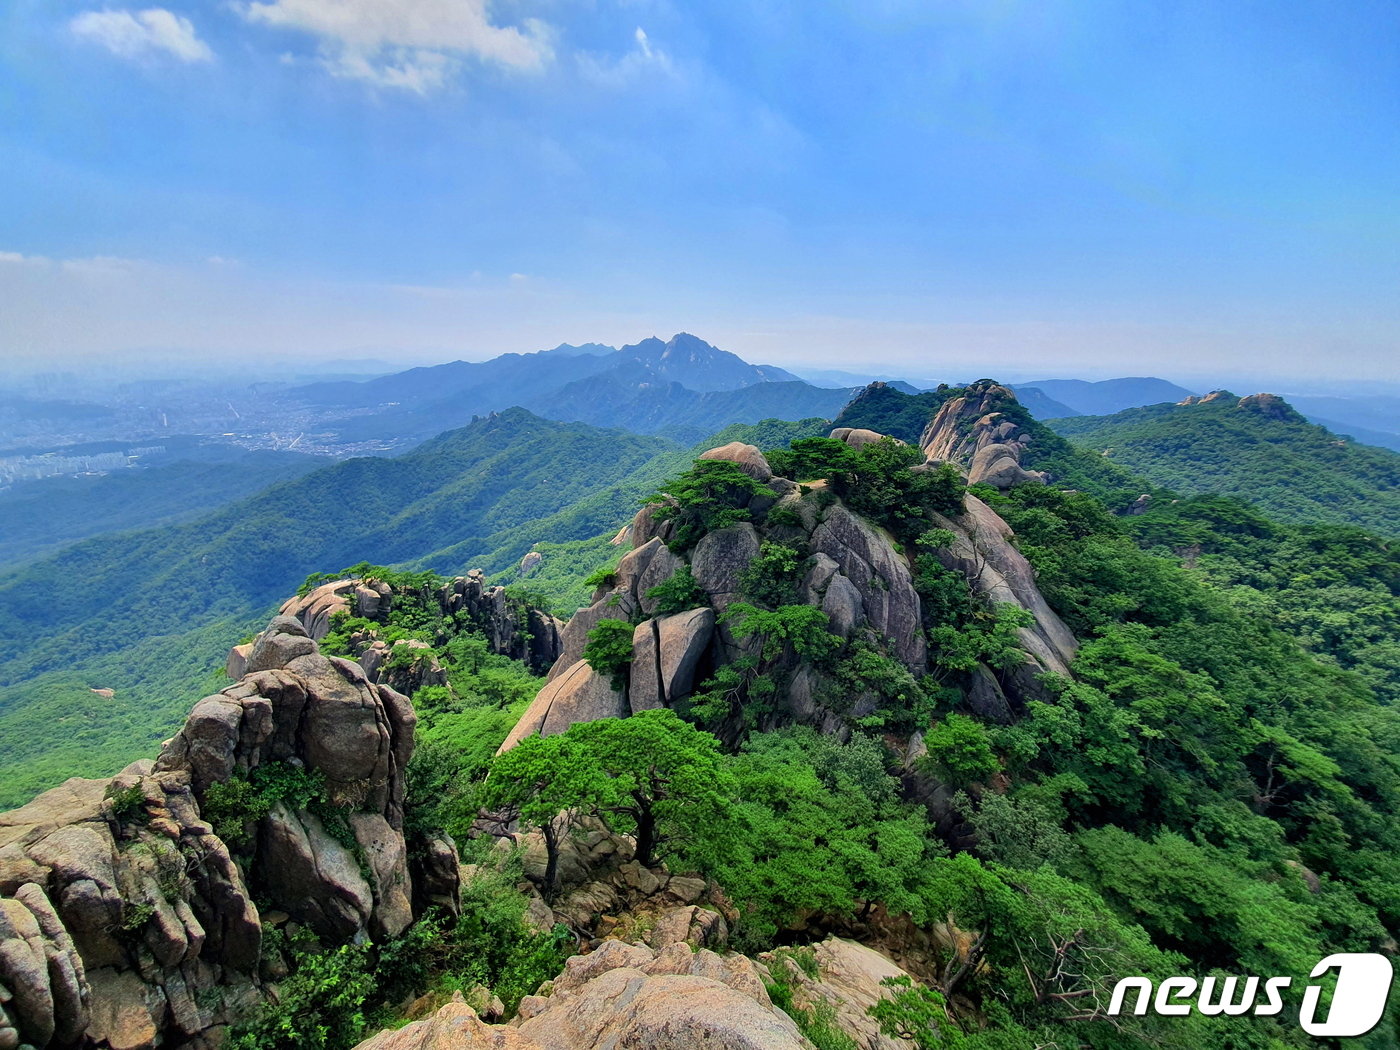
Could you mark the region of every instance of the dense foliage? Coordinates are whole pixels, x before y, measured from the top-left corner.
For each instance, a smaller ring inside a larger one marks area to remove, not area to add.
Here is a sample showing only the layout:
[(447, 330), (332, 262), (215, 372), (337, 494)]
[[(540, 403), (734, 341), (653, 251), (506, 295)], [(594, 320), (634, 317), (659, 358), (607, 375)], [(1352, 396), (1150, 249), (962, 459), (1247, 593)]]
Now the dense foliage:
[[(983, 722), (964, 700), (972, 676), (1016, 667), (1026, 611), (983, 603), (936, 555), (954, 539), (932, 516), (956, 510), (963, 484), (950, 470), (923, 470), (917, 451), (888, 440), (856, 450), (809, 433), (794, 433), (769, 462), (797, 482), (801, 510), (822, 510), (838, 498), (895, 536), (921, 599), (930, 673), (918, 677), (893, 658), (881, 638), (835, 636), (827, 613), (804, 602), (799, 585), (811, 551), (773, 508), (773, 493), (732, 464), (702, 460), (663, 487), (657, 501), (677, 525), (672, 546), (684, 553), (710, 531), (754, 520), (766, 535), (720, 622), (736, 646), (681, 709), (577, 725), (560, 736), (528, 738), (499, 758), (494, 753), (541, 682), (487, 648), (477, 629), (428, 601), (434, 577), (357, 565), (402, 590), (386, 623), (339, 617), (325, 649), (349, 654), (358, 634), (424, 643), (447, 677), (412, 696), (421, 719), (407, 806), (410, 832), (444, 828), (466, 846), (482, 805), (542, 831), (548, 856), (541, 889), (555, 892), (561, 841), (587, 820), (636, 836), (640, 857), (708, 877), (734, 909), (736, 944), (752, 951), (852, 930), (920, 931), (916, 976), (874, 1012), (883, 1029), (926, 1050), (1049, 1047), (1280, 1050), (1303, 1045), (1298, 1029), (1271, 1017), (1105, 1017), (1109, 991), (1120, 976), (1255, 974), (1302, 977), (1329, 952), (1391, 950), (1400, 922), (1400, 718), (1390, 703), (1400, 690), (1400, 565), (1388, 543), (1351, 526), (1281, 524), (1233, 498), (1165, 493), (1123, 514), (1143, 488), (1112, 464), (1041, 429), (1011, 402), (1005, 411), (1034, 432), (1033, 453), (1057, 483), (980, 492), (1009, 523), (1045, 597), (1082, 642), (1068, 677), (1049, 676), (1008, 725)], [(563, 959), (563, 937), (526, 929), (517, 871), (485, 865), (458, 922), (421, 922), (398, 944), (323, 952), (295, 945), (280, 1004), (233, 1037), (238, 1048), (350, 1047), (411, 993), (487, 984), (512, 1007)], [(317, 783), (282, 770), (232, 781), (215, 794), (209, 815), (237, 847), (247, 819), (278, 801), (320, 806)], [(822, 1012), (795, 1004), (785, 962), (770, 969), (773, 994), (821, 1050), (850, 1050)], [(603, 620), (583, 654), (601, 674), (621, 676), (631, 655), (632, 622)], [(840, 736), (793, 725), (786, 691), (798, 673), (810, 676), (813, 706), (836, 719)], [(903, 426), (952, 390), (920, 402), (876, 390), (862, 399)], [(652, 590), (667, 612), (704, 600), (685, 570)], [(1356, 1045), (1391, 1050), (1400, 1044), (1392, 1019)], [(780, 958), (805, 966), (800, 948)]]
[[(229, 504), (192, 522), (79, 542), (0, 576), (0, 806), (16, 805), (71, 775), (109, 775), (171, 734), (196, 698), (227, 683), (210, 669), (221, 666), (230, 642), (258, 629), (309, 572), (373, 558), (453, 574), (476, 566), (510, 584), (522, 555), (537, 545), (548, 557), (526, 584), (548, 594), (564, 616), (588, 598), (581, 578), (619, 553), (608, 543), (639, 500), (714, 441), (691, 450), (664, 440), (547, 421), (513, 409), (441, 436), (398, 458), (343, 461)], [(774, 421), (726, 428), (726, 441), (811, 433), (811, 420), (799, 424)], [(111, 700), (88, 690), (113, 688)]]
[(1226, 394), (1216, 399), (1188, 405), (1165, 404), (1124, 411), (1111, 416), (1079, 417), (1056, 421), (1055, 429), (1079, 446), (1098, 452), (1155, 484), (1189, 494), (1213, 493), (1244, 498), (1281, 521), (1356, 525), (1390, 536), (1400, 536), (1400, 453), (1351, 442), (1307, 421), (1281, 401), (1262, 403)]
[(696, 460), (692, 467), (649, 498), (647, 502), (655, 507), (654, 520), (675, 522), (674, 533), (669, 545), (675, 550), (686, 551), (707, 533), (752, 520), (753, 516), (747, 505), (753, 497), (761, 495), (773, 497), (774, 493), (734, 463), (727, 460)]
[(513, 868), (485, 870), (463, 886), (461, 917), (432, 916), (418, 921), (400, 938), (386, 945), (348, 945), (329, 950), (308, 935), (292, 940), (275, 928), (264, 932), (264, 953), (281, 953), (289, 962), (289, 973), (259, 1013), (233, 1030), (227, 1045), (234, 1050), (348, 1050), (381, 1029), (396, 1024), (404, 1001), (426, 995), (439, 1005), (456, 993), (489, 988), (501, 999), (508, 1016), (514, 1014), (521, 999), (559, 972), (574, 943), (562, 926), (550, 932), (531, 931), (524, 921), (528, 900), (512, 884), (519, 876), (518, 864)]
[(68, 544), (101, 534), (147, 528), (193, 519), (225, 503), (248, 496), (276, 482), (298, 477), (326, 464), (324, 460), (295, 453), (263, 450), (243, 453), (217, 462), (186, 459), (150, 467), (121, 470), (97, 477), (55, 477), (0, 488), (0, 566), (15, 566)]
[[(920, 709), (928, 754), (917, 770), (936, 781), (970, 787), (956, 804), (978, 834), (972, 851), (947, 858), (921, 807), (904, 803), (881, 743), (859, 735), (843, 746), (805, 730), (774, 730), (775, 699), (794, 660), (858, 688), (902, 678), (885, 654), (830, 637), (820, 611), (797, 603), (784, 582), (801, 577), (803, 552), (766, 542), (725, 616), (736, 638), (757, 640), (692, 697), (689, 714), (743, 745), (731, 760), (737, 795), (727, 817), (697, 831), (683, 856), (717, 880), (741, 907), (740, 937), (749, 945), (768, 943), (792, 922), (861, 912), (874, 900), (921, 923), (945, 920), (968, 933), (937, 980), (898, 996), (881, 1021), (928, 1046), (1006, 1047), (1050, 1044), (1070, 1025), (1082, 1046), (1291, 1046), (1297, 1030), (1262, 1018), (1106, 1019), (1102, 1010), (1117, 975), (1221, 972), (1302, 975), (1329, 952), (1377, 950), (1399, 929), (1400, 833), (1391, 816), (1400, 800), (1400, 721), (1376, 699), (1394, 688), (1395, 561), (1386, 544), (1355, 530), (1280, 525), (1229, 499), (1160, 499), (1132, 516), (1115, 515), (1093, 494), (1029, 484), (1006, 493), (981, 492), (1012, 525), (1047, 597), (1083, 642), (1070, 678), (1044, 682), (1054, 702), (1035, 702), (1010, 726), (990, 726), (956, 710), (965, 672), (976, 666), (1014, 666), (1021, 610), (983, 606), (932, 554), (951, 537), (928, 527), (911, 541), (935, 676), (919, 683), (903, 672), (899, 706), (857, 726), (889, 727), (899, 707)], [(854, 454), (820, 438), (774, 452), (770, 461), (801, 476), (840, 476)], [(891, 456), (873, 471), (876, 490), (900, 476), (901, 464)], [(1397, 1033), (1386, 1025), (1365, 1039), (1368, 1046), (1393, 1046)], [(863, 755), (859, 781), (838, 752)], [(1073, 470), (1087, 458), (1063, 446), (1057, 452)], [(879, 521), (884, 499), (864, 509)], [(1128, 487), (1099, 486), (1119, 500)], [(999, 776), (1003, 794), (985, 790)]]
[(681, 721), (672, 711), (664, 709), (642, 712), (625, 719), (607, 719), (574, 725), (564, 734), (547, 737), (530, 736), (494, 761), (482, 797), (483, 806), (542, 831), (548, 861), (542, 881), (546, 896), (557, 890), (559, 852), (563, 838), (586, 817), (600, 818), (611, 828), (634, 836), (637, 862), (650, 865), (660, 848), (675, 840), (688, 842), (705, 833), (724, 812), (729, 786), (715, 738)]
[(909, 444), (918, 444), (925, 429), (945, 401), (957, 394), (955, 389), (941, 384), (936, 390), (910, 395), (884, 383), (873, 383), (847, 404), (832, 426), (869, 430), (894, 437)]

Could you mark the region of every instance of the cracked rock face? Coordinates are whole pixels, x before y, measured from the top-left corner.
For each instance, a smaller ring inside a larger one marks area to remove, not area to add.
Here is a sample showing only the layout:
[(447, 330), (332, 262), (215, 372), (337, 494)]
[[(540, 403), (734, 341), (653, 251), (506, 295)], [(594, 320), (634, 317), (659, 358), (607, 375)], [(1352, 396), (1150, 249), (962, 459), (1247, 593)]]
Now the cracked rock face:
[[(675, 705), (695, 692), (716, 668), (753, 652), (753, 642), (737, 638), (723, 613), (743, 596), (743, 575), (766, 541), (789, 543), (808, 553), (795, 583), (798, 599), (825, 612), (830, 631), (846, 640), (875, 640), (915, 676), (929, 671), (923, 608), (908, 560), (891, 535), (839, 503), (803, 496), (820, 481), (802, 489), (753, 460), (753, 447), (733, 444), (712, 450), (700, 458), (731, 460), (763, 480), (777, 495), (762, 498), (785, 511), (780, 524), (770, 525), (762, 517), (706, 533), (686, 557), (666, 547), (674, 522), (657, 520), (655, 507), (643, 507), (628, 530), (634, 545), (588, 607), (577, 612), (561, 631), (561, 651), (544, 687), (503, 744), (504, 752), (527, 736), (560, 734), (576, 723)], [(1038, 590), (1031, 566), (1014, 546), (1010, 527), (984, 502), (968, 495), (961, 515), (931, 515), (929, 524), (948, 530), (954, 540), (936, 556), (965, 577), (974, 594), (991, 604), (1011, 603), (1032, 613), (1033, 625), (1018, 630), (1025, 665), (995, 673), (979, 667), (967, 682), (970, 703), (984, 718), (1009, 722), (1029, 698), (1045, 698), (1044, 674), (1066, 675), (1078, 643)], [(1017, 427), (990, 410), (1010, 391), (984, 383), (944, 407), (925, 435), (932, 454), (975, 457), (977, 448), (1002, 448)], [(801, 662), (784, 670), (785, 717), (840, 735), (849, 729), (830, 704), (834, 683)], [(633, 622), (633, 660), (620, 687), (596, 674), (582, 658), (589, 634), (604, 618)], [(648, 593), (687, 565), (704, 605), (675, 614), (658, 616), (658, 602)], [(840, 439), (857, 445), (882, 439), (872, 431), (834, 431)], [(855, 717), (868, 712), (876, 700), (866, 695), (847, 699)], [(969, 430), (958, 422), (977, 412)]]
[(197, 703), (179, 734), (165, 745), (155, 769), (188, 771), (196, 797), (201, 801), (211, 786), (280, 762), (321, 777), (335, 820), (347, 825), (339, 836), (325, 826), (322, 816), (279, 803), (259, 822), (250, 869), (257, 889), (275, 905), (336, 944), (370, 935), (382, 939), (398, 935), (412, 920), (412, 889), (402, 831), (406, 768), (412, 756), (416, 718), (409, 700), (389, 687), (371, 682), (357, 662), (322, 656), (298, 619), (279, 615), (253, 644), (253, 652), (286, 653), (286, 663), (249, 674), (243, 681)]
[[(329, 944), (396, 937), (413, 919), (413, 885), (403, 830), (404, 771), (411, 756), (415, 718), (410, 702), (393, 690), (370, 681), (357, 663), (322, 656), (299, 619), (278, 616), (247, 649), (252, 670), (239, 682), (198, 702), (156, 762), (137, 762), (110, 780), (73, 779), (0, 818), (0, 1049), (25, 1045), (60, 1050), (92, 1045), (124, 1050), (190, 1044), (246, 1016), (263, 998), (259, 975), (262, 927), (253, 892), (314, 930)], [(325, 803), (312, 813), (279, 800), (247, 835), (249, 853), (235, 858), (200, 810), (214, 786), (272, 765), (307, 771), (324, 784)], [(455, 895), (455, 850), (439, 841), (439, 863), (420, 865), (431, 882), (428, 899)]]
[(108, 780), (73, 780), (0, 817), (0, 1047), (11, 1030), (20, 1044), (67, 1049), (90, 1042), (114, 1047), (153, 1047), (162, 1036), (177, 1042), (228, 1021), (254, 980), (262, 930), (240, 873), (223, 843), (199, 816), (187, 770), (153, 773), (145, 761)]
[[(913, 587), (912, 576), (906, 559), (895, 551), (891, 537), (839, 504), (831, 507), (811, 537), (813, 549), (835, 561), (840, 576), (849, 583), (840, 585), (847, 592), (842, 619), (852, 629), (866, 623), (890, 644), (893, 655), (912, 670), (922, 670), (926, 657), (926, 644), (922, 631), (921, 602)], [(859, 595), (861, 611), (857, 614), (849, 594), (852, 590)], [(833, 594), (829, 581), (825, 595)]]
[[(537, 674), (542, 674), (560, 657), (560, 633), (564, 625), (552, 615), (511, 598), (504, 587), (487, 585), (482, 571), (473, 570), (434, 589), (425, 588), (412, 596), (436, 602), (444, 615), (465, 613), (481, 630), (492, 652), (523, 661)], [(400, 596), (385, 582), (348, 579), (329, 582), (283, 604), (279, 614), (297, 620), (311, 640), (320, 641), (330, 632), (332, 617), (341, 612), (383, 623)], [(253, 646), (238, 646), (229, 654), (229, 677), (241, 677), (245, 670), (256, 669), (249, 661)], [(540, 561), (529, 562), (532, 570)]]
[(1022, 469), (1021, 459), (1032, 438), (1003, 413), (1004, 405), (1015, 400), (1011, 390), (994, 383), (984, 382), (970, 386), (964, 395), (946, 401), (926, 428), (919, 442), (929, 461), (950, 461), (960, 464), (967, 472), (969, 484), (987, 484), (1002, 490), (1027, 481), (1044, 481), (1044, 474)]
[(465, 1002), (451, 1002), (432, 1016), (393, 1032), (384, 1032), (363, 1043), (356, 1050), (488, 1050), (694, 1050), (697, 1046), (724, 1050), (811, 1050), (792, 1020), (772, 1004), (763, 985), (758, 966), (742, 955), (723, 956), (703, 948), (696, 951), (683, 942), (657, 949), (610, 939), (590, 954), (569, 958), (563, 973), (551, 983), (548, 996), (527, 996), (521, 1003), (519, 1016), (508, 1026), (486, 1025)]
[(786, 970), (796, 1004), (811, 1009), (828, 1009), (837, 1027), (853, 1040), (858, 1050), (913, 1050), (912, 1042), (882, 1034), (878, 1023), (866, 1013), (869, 1008), (893, 993), (881, 981), (910, 975), (880, 952), (851, 940), (832, 936), (814, 946), (811, 950), (818, 974), (813, 978), (782, 952), (766, 953), (758, 957), (771, 971), (780, 966)]

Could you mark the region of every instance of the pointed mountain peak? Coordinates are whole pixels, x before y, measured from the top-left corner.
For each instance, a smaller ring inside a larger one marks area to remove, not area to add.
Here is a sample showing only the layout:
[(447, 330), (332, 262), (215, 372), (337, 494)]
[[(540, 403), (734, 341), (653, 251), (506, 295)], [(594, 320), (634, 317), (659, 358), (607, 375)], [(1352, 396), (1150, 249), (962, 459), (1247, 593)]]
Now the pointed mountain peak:
[(786, 382), (799, 381), (796, 376), (777, 367), (750, 364), (735, 354), (718, 348), (693, 334), (681, 332), (664, 342), (658, 337), (652, 336), (637, 343), (623, 347), (619, 352), (623, 363), (644, 366), (659, 380), (676, 382), (692, 391), (707, 392), (738, 389), (762, 382)]
[(609, 345), (592, 342), (577, 345), (562, 343), (555, 347), (540, 353), (571, 357), (588, 356), (602, 356), (618, 352), (616, 348)]

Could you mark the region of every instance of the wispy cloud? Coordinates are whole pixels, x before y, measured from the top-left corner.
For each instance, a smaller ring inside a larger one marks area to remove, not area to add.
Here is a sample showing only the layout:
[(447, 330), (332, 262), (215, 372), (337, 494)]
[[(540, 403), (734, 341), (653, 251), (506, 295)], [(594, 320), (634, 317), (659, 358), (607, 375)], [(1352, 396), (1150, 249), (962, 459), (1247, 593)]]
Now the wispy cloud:
[(96, 256), (62, 259), (56, 259), (41, 255), (31, 255), (10, 251), (0, 251), (0, 266), (21, 266), (45, 270), (56, 268), (73, 275), (95, 275), (131, 272), (148, 264), (140, 260), (113, 256)]
[(643, 27), (637, 26), (633, 34), (634, 46), (616, 58), (582, 52), (576, 57), (580, 72), (585, 79), (605, 88), (624, 89), (640, 80), (650, 80), (660, 77), (678, 78), (678, 71), (670, 55), (664, 50), (654, 45)]
[(553, 59), (552, 30), (546, 23), (530, 17), (517, 26), (493, 23), (486, 0), (396, 0), (253, 0), (240, 9), (248, 21), (309, 34), (317, 39), (323, 66), (334, 76), (361, 80), (376, 85), (426, 95), (445, 86), (462, 62), (470, 60), (517, 72), (538, 72)]
[(138, 11), (128, 9), (89, 11), (75, 17), (68, 23), (71, 31), (81, 37), (97, 43), (122, 58), (137, 60), (159, 56), (171, 56), (185, 63), (210, 62), (214, 56), (208, 45), (200, 39), (193, 24), (187, 19), (163, 8), (151, 8)]
[(92, 256), (92, 257), (62, 260), (59, 265), (65, 270), (74, 274), (99, 276), (130, 273), (147, 265), (143, 261), (113, 256)]

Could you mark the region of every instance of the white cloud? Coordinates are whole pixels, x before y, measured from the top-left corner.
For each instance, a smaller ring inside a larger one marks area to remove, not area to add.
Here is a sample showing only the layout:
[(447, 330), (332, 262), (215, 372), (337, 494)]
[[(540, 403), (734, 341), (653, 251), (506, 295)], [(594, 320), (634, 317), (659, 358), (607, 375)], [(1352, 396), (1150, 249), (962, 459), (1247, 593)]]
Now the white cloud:
[(136, 260), (113, 256), (93, 256), (91, 257), (62, 260), (59, 265), (66, 271), (78, 275), (94, 275), (99, 276), (131, 272), (146, 264)]
[(635, 46), (616, 58), (582, 52), (576, 57), (580, 71), (586, 79), (606, 88), (624, 89), (638, 82), (655, 81), (657, 77), (679, 79), (679, 73), (668, 52), (654, 46), (644, 28), (637, 26), (633, 35)]
[(445, 86), (453, 67), (452, 61), (441, 52), (419, 49), (394, 49), (382, 53), (376, 60), (358, 51), (344, 50), (324, 58), (324, 65), (332, 75), (342, 78), (363, 80), (380, 87), (403, 89), (423, 96)]
[(149, 265), (140, 260), (113, 256), (96, 256), (62, 259), (56, 259), (40, 255), (31, 255), (10, 251), (0, 251), (0, 265), (45, 270), (57, 269), (73, 275), (102, 275), (116, 273), (128, 273)]
[(69, 23), (70, 30), (77, 35), (100, 44), (118, 56), (129, 59), (140, 59), (162, 53), (170, 55), (186, 63), (210, 61), (214, 56), (207, 44), (199, 38), (193, 24), (187, 19), (162, 8), (151, 8), (139, 11), (123, 10), (88, 11), (75, 17)]
[(247, 19), (270, 26), (307, 32), (318, 39), (324, 66), (335, 76), (363, 80), (380, 87), (395, 88), (425, 95), (444, 86), (462, 60), (473, 60), (520, 72), (540, 71), (553, 57), (550, 27), (538, 19), (526, 19), (518, 26), (493, 24), (486, 0), (253, 0), (240, 9)]

